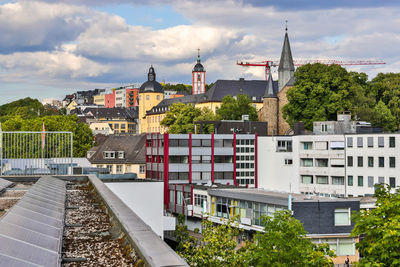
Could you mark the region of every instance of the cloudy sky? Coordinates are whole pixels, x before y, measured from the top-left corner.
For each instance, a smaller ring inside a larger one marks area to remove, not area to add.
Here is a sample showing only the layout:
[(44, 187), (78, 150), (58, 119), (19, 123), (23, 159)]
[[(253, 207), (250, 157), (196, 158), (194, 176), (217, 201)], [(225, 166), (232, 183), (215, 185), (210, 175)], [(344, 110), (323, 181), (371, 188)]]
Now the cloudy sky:
[(207, 72), (206, 76), (207, 84), (219, 79), (264, 79), (263, 67), (244, 68), (236, 65), (236, 60), (252, 61), (273, 60), (279, 59), (285, 28), (285, 20), (288, 20), (288, 30), (294, 59), (378, 60), (385, 61), (387, 65), (353, 66), (347, 69), (366, 72), (372, 79), (378, 72), (400, 72), (400, 1), (348, 0), (327, 1), (313, 0), (204, 0), (118, 0), (8, 1), (0, 0), (0, 104), (28, 96), (40, 99), (47, 98), (62, 98), (66, 93), (95, 88), (109, 88), (143, 82), (147, 79), (147, 72), (151, 63), (155, 68), (158, 81), (191, 83), (191, 72), (197, 56), (197, 48), (201, 48), (201, 57)]

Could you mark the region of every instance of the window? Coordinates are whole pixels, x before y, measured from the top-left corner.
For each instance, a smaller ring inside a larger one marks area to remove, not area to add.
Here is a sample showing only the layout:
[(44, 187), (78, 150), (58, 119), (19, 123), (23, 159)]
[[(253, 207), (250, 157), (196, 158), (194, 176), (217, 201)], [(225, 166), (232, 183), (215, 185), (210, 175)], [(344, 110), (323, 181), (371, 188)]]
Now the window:
[(361, 156), (360, 155), (357, 159), (358, 163), (358, 167), (363, 167), (363, 157)]
[(363, 147), (363, 138), (361, 137), (357, 137), (357, 147)]
[(347, 159), (347, 166), (352, 167), (353, 165), (353, 157), (352, 156), (348, 156)]
[(332, 184), (335, 185), (344, 185), (344, 177), (340, 176), (332, 176)]
[(159, 100), (160, 98), (159, 94), (158, 96), (157, 94), (156, 99)]
[(330, 144), (330, 148), (333, 150), (343, 150), (344, 148), (344, 142), (342, 141), (331, 141)]
[(187, 139), (179, 139), (178, 144), (179, 142), (178, 146), (181, 147), (188, 147), (189, 145), (189, 140)]
[(353, 186), (353, 176), (348, 176), (348, 186)]
[(223, 147), (223, 140), (221, 139), (215, 139), (214, 142), (214, 147)]
[(384, 167), (384, 157), (379, 157), (379, 167)]
[(396, 186), (396, 178), (394, 177), (389, 177), (389, 183), (390, 187), (395, 188)]
[(328, 159), (316, 159), (316, 167), (328, 167)]
[(149, 95), (146, 95), (146, 100), (149, 100)]
[(353, 137), (347, 137), (347, 147), (353, 147)]
[(139, 169), (139, 173), (145, 173), (145, 165), (140, 165)]
[(113, 151), (104, 151), (103, 153), (104, 159), (114, 159), (115, 157), (115, 152)]
[(224, 140), (223, 141), (223, 146), (226, 147), (233, 147), (233, 140), (231, 139), (226, 139)]
[(378, 177), (378, 182), (379, 184), (383, 184), (384, 182), (384, 177)]
[(301, 166), (304, 167), (312, 167), (313, 165), (313, 159), (301, 159)]
[(202, 155), (204, 156), (200, 156), (202, 157), (201, 162), (204, 163), (211, 163), (211, 156), (206, 155)]
[(120, 159), (124, 159), (125, 157), (125, 152), (123, 151), (118, 151), (118, 158)]
[(321, 132), (327, 132), (327, 127), (328, 129), (327, 125), (328, 124), (321, 124)]
[(116, 165), (116, 172), (118, 173), (122, 173), (122, 165)]
[(285, 159), (285, 165), (292, 165), (293, 164), (293, 160), (291, 159)]
[(384, 147), (384, 137), (378, 137), (378, 147)]
[[(278, 142), (277, 151), (280, 152), (291, 152), (292, 150), (292, 141), (284, 140), (279, 140)], [(253, 139), (252, 141), (254, 141)]]
[(301, 182), (304, 184), (312, 184), (313, 182), (313, 176), (307, 175), (302, 175), (301, 178)]
[(316, 176), (317, 184), (328, 184), (328, 176)]
[(350, 208), (336, 208), (334, 211), (334, 222), (335, 226), (342, 226), (351, 225), (350, 216)]
[(102, 168), (104, 166), (102, 165), (96, 165), (97, 168)]
[(373, 187), (374, 185), (374, 177), (372, 176), (368, 176), (368, 187)]
[(390, 168), (395, 168), (395, 157), (389, 157), (389, 162), (390, 160), (389, 164)]
[(107, 165), (106, 168), (110, 171), (108, 172), (112, 173), (113, 165)]
[(312, 142), (303, 142), (303, 149), (306, 150), (312, 150)]
[(192, 164), (196, 164), (201, 163), (201, 156), (197, 155), (192, 155), (192, 162), (191, 160)]
[(389, 137), (389, 147), (394, 148), (395, 146), (395, 137)]
[(361, 186), (362, 188), (363, 184), (363, 176), (358, 176), (358, 186)]
[(194, 206), (200, 207), (204, 209), (205, 206), (206, 208), (207, 197), (206, 195), (194, 194)]
[(373, 137), (368, 137), (367, 139), (367, 143), (368, 147), (373, 147)]
[(211, 147), (211, 139), (203, 139), (202, 142), (202, 147)]
[(368, 167), (374, 167), (374, 157), (368, 157)]

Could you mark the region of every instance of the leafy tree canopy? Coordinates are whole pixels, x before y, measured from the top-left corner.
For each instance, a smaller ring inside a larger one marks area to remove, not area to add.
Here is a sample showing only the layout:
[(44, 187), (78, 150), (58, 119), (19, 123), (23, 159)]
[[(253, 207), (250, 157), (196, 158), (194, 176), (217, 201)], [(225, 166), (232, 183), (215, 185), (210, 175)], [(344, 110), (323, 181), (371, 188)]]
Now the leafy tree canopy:
[(376, 209), (362, 210), (360, 212), (353, 214), (352, 219), (355, 223), (355, 226), (352, 232), (352, 236), (356, 237), (362, 235), (362, 237), (356, 247), (363, 256), (360, 260), (359, 265), (362, 266), (400, 266), (400, 228), (399, 224), (400, 220), (400, 189), (397, 189), (395, 193), (391, 193), (389, 185), (376, 185), (375, 196), (377, 198), (376, 203)]
[(348, 111), (355, 111), (354, 104), (357, 96), (363, 96), (363, 85), (366, 82), (364, 74), (362, 77), (348, 73), (346, 69), (338, 65), (332, 65), (330, 66), (318, 63), (301, 66), (295, 71), (295, 85), (287, 91), (287, 96), (289, 103), (283, 107), (283, 113), (286, 120), (292, 127), (295, 121), (304, 121), (306, 129), (312, 129), (314, 121), (336, 120), (337, 112)]
[[(160, 124), (165, 127), (168, 127), (168, 132), (176, 134), (181, 133), (194, 133), (194, 126), (193, 122), (196, 121), (206, 120), (208, 121), (215, 120), (215, 116), (211, 110), (207, 108), (197, 108), (190, 104), (174, 103), (166, 114), (164, 118)], [(209, 133), (213, 132), (212, 124), (205, 126), (205, 132)]]
[(22, 99), (5, 104), (0, 106), (0, 116), (9, 116), (18, 115), (25, 119), (36, 117), (38, 116), (55, 115), (57, 114), (57, 111), (52, 109), (50, 105), (42, 105), (38, 100), (27, 97), (27, 98)]
[(179, 84), (172, 84), (168, 83), (163, 86), (164, 90), (168, 90), (180, 92), (187, 92), (185, 93), (191, 94), (192, 92), (192, 87), (191, 85)]
[(249, 115), (249, 119), (252, 121), (257, 121), (258, 119), (257, 112), (256, 108), (252, 104), (252, 102), (248, 96), (244, 94), (238, 94), (237, 99), (229, 95), (227, 95), (222, 99), (222, 103), (220, 107), (216, 113), (218, 120), (241, 120), (243, 115)]
[(296, 219), (292, 217), (289, 211), (279, 211), (275, 213), (274, 218), (268, 217), (264, 217), (263, 222), (265, 227), (264, 232), (259, 232), (254, 235), (253, 241), (247, 241), (245, 246), (241, 248), (237, 245), (236, 238), (242, 230), (238, 229), (235, 216), (223, 224), (219, 225), (213, 225), (212, 221), (206, 220), (202, 221), (203, 230), (201, 239), (197, 241), (186, 236), (180, 232), (180, 237), (185, 236), (178, 252), (192, 266), (303, 266), (332, 266), (332, 261), (325, 256), (335, 257), (334, 251), (329, 250), (328, 244), (314, 244), (310, 239), (306, 238), (306, 233), (301, 223)]
[(306, 238), (306, 232), (299, 220), (293, 218), (289, 211), (278, 211), (274, 214), (274, 218), (269, 217), (263, 218), (264, 228), (264, 232), (257, 232), (254, 237), (254, 242), (249, 244), (247, 249), (250, 265), (255, 266), (331, 266), (332, 262), (324, 255), (335, 256), (333, 252), (329, 250), (328, 244), (315, 244), (308, 238)]
[(74, 115), (63, 116), (61, 115), (38, 117), (29, 119), (24, 119), (20, 116), (17, 115), (5, 121), (2, 125), (2, 131), (42, 131), (42, 127), (44, 122), (46, 131), (71, 131), (73, 134), (73, 157), (85, 157), (87, 152), (92, 146), (93, 137), (92, 132), (88, 125), (84, 123), (78, 121), (78, 117)]

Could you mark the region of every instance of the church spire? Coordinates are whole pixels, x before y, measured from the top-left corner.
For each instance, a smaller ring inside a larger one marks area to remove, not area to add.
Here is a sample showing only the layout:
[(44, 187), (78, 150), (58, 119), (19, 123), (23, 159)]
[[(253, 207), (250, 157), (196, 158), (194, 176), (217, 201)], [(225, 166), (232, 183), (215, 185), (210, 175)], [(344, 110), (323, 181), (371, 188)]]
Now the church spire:
[(293, 85), (293, 81), (294, 71), (295, 70), (291, 51), (288, 34), (287, 31), (287, 23), (286, 25), (286, 29), (284, 41), (282, 50), (281, 55), (280, 62), (278, 70), (279, 81), (279, 92), (284, 86), (289, 85)]
[(276, 92), (276, 90), (274, 90), (274, 84), (273, 79), (271, 73), (269, 73), (269, 77), (268, 78), (266, 91), (264, 97), (265, 98), (277, 97)]

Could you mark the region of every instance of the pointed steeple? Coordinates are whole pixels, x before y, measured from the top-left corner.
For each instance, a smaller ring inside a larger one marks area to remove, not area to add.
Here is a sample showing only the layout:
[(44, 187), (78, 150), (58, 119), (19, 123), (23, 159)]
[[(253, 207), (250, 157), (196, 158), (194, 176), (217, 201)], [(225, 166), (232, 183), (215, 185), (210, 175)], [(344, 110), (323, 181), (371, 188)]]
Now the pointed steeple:
[(284, 86), (289, 85), (293, 85), (294, 70), (295, 70), (291, 51), (287, 30), (287, 25), (286, 27), (286, 31), (282, 50), (281, 55), (280, 62), (278, 70), (279, 82), (278, 80), (279, 86), (279, 92)]
[(274, 84), (273, 79), (271, 73), (269, 73), (269, 77), (268, 78), (266, 91), (264, 97), (265, 98), (277, 97), (276, 92), (276, 90), (274, 90)]

